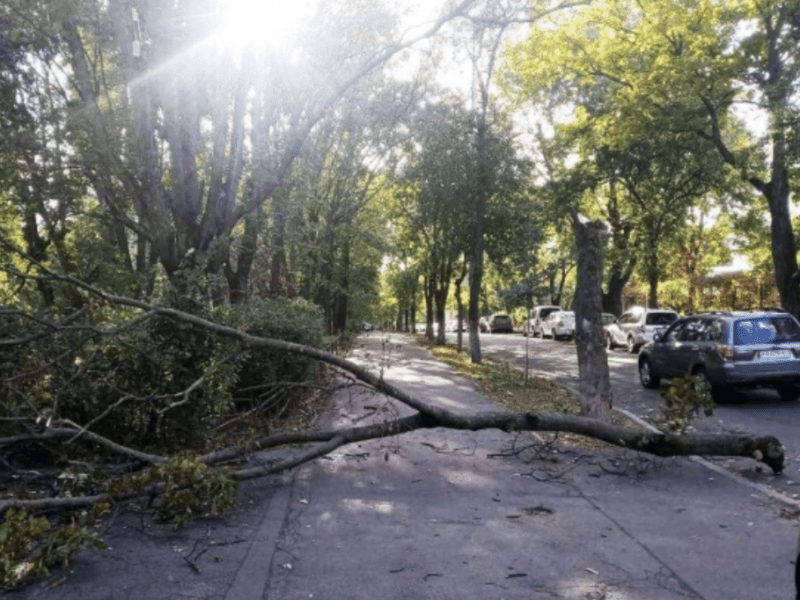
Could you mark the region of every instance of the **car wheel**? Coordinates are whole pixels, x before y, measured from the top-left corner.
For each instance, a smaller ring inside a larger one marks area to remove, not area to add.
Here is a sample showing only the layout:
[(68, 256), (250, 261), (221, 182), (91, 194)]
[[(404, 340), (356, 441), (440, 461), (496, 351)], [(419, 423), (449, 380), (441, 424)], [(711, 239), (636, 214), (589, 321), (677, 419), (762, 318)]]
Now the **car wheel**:
[(733, 390), (729, 387), (725, 386), (714, 386), (710, 380), (704, 368), (699, 367), (692, 372), (692, 375), (703, 379), (709, 387), (711, 396), (715, 403), (722, 404), (726, 402), (731, 395)]
[(639, 371), (640, 381), (645, 388), (653, 389), (658, 388), (660, 381), (660, 377), (654, 373), (650, 361), (647, 357), (643, 357), (639, 362)]
[(632, 336), (628, 336), (627, 341), (627, 349), (629, 353), (636, 353), (637, 349), (638, 349), (636, 345)]
[(793, 384), (786, 384), (777, 387), (776, 389), (778, 393), (783, 401), (793, 401), (797, 400), (800, 396), (800, 388)]

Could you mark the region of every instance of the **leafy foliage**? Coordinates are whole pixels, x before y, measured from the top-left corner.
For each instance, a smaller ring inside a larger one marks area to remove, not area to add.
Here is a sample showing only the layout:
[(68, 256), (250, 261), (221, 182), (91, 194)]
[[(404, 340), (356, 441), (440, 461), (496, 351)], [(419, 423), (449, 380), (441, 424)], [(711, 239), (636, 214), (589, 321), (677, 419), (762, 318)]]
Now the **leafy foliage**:
[(112, 497), (132, 492), (142, 495), (152, 486), (159, 486), (161, 490), (160, 500), (154, 508), (160, 519), (172, 522), (176, 528), (182, 528), (197, 517), (206, 513), (219, 514), (234, 506), (237, 483), (224, 469), (210, 467), (198, 461), (196, 456), (189, 452), (181, 452), (168, 461), (152, 466), (141, 473), (109, 482), (104, 493)]
[(47, 518), (29, 516), (26, 511), (9, 509), (0, 525), (0, 589), (9, 589), (23, 584), (32, 576), (46, 577), (50, 567), (66, 563), (74, 552), (81, 547), (89, 546), (98, 549), (102, 549), (108, 546), (92, 528), (98, 519), (108, 508), (108, 504), (97, 504), (87, 513), (82, 513), (68, 522), (53, 528)]
[[(68, 420), (122, 444), (137, 448), (158, 446), (170, 450), (198, 447), (206, 441), (214, 418), (233, 409), (233, 399), (245, 390), (277, 385), (294, 385), (311, 379), (315, 372), (312, 360), (262, 348), (246, 350), (208, 330), (158, 315), (113, 332), (105, 311), (98, 310), (60, 333), (2, 351), (0, 368), (8, 377), (3, 388), (5, 417), (20, 417), (35, 409), (39, 417)], [(318, 347), (322, 345), (322, 323), (318, 308), (306, 302), (280, 299), (256, 301), (234, 307), (222, 320), (247, 333)], [(20, 317), (10, 314), (2, 322), (5, 336), (18, 339), (26, 335)], [(211, 318), (208, 310), (193, 304), (199, 315)], [(288, 402), (292, 395), (283, 395), (284, 402)]]
[[(234, 306), (225, 320), (229, 324), (252, 335), (277, 339), (313, 347), (321, 347), (323, 340), (323, 317), (319, 307), (303, 300), (291, 300), (284, 298), (255, 300), (243, 305)], [(260, 390), (281, 383), (298, 383), (312, 380), (316, 371), (316, 364), (312, 359), (266, 348), (256, 348), (238, 352), (237, 389), (242, 390)], [(284, 400), (289, 401), (291, 395)]]
[[(39, 359), (46, 368), (48, 385), (34, 402), (43, 408), (50, 402), (55, 415), (83, 425), (91, 423), (94, 432), (134, 447), (162, 445), (168, 448), (194, 446), (204, 441), (211, 417), (229, 408), (231, 386), (236, 380), (238, 361), (234, 346), (201, 329), (162, 317), (154, 317), (144, 324), (106, 340), (100, 339), (83, 340), (80, 333), (66, 335), (56, 344), (39, 350)], [(202, 384), (192, 388), (203, 377)]]
[(711, 416), (716, 406), (711, 396), (710, 387), (703, 377), (695, 376), (685, 376), (673, 379), (669, 387), (662, 389), (661, 395), (665, 403), (662, 415), (661, 427), (670, 432), (685, 433), (695, 415), (698, 415), (701, 411), (707, 416)]

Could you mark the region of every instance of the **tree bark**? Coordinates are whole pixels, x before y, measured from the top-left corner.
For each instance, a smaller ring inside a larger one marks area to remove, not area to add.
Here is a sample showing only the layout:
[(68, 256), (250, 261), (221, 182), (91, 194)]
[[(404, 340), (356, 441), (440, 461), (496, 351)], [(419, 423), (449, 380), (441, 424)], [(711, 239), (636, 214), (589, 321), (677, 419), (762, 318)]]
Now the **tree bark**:
[(583, 415), (605, 422), (610, 422), (610, 412), (612, 401), (612, 396), (602, 321), (602, 254), (604, 238), (607, 233), (607, 226), (601, 222), (590, 222), (572, 209), (572, 219), (578, 253), (577, 277), (574, 304), (576, 335), (580, 381), (579, 387)]

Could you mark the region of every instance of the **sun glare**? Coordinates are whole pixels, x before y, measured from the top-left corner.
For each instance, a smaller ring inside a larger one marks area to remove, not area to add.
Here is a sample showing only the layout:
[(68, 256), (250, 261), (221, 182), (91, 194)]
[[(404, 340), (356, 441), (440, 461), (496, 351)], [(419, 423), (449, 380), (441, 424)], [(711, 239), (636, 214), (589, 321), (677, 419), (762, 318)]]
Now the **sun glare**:
[(304, 23), (313, 16), (315, 0), (227, 0), (224, 4), (221, 22), (216, 38), (218, 49), (239, 55), (248, 48), (268, 48), (274, 51), (289, 52)]

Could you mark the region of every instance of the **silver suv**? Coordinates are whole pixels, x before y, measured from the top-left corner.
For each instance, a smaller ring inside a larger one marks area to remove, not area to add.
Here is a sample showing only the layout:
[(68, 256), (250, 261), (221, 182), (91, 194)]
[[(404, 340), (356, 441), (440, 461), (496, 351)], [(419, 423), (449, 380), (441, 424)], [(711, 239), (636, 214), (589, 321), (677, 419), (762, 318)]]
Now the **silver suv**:
[(680, 317), (673, 309), (648, 309), (641, 307), (633, 307), (620, 316), (616, 323), (605, 326), (606, 342), (608, 349), (612, 349), (616, 346), (626, 346), (629, 352), (633, 353), (638, 351), (641, 346), (653, 339), (653, 335), (657, 330), (666, 328)]
[(800, 397), (800, 324), (791, 314), (778, 310), (747, 311), (703, 313), (679, 319), (665, 331), (656, 334), (653, 341), (643, 346), (638, 359), (640, 380), (644, 387), (657, 387), (661, 380), (689, 374), (704, 377), (711, 387), (712, 395), (717, 402), (724, 401), (730, 394), (732, 388), (770, 387), (775, 389), (784, 400), (793, 400)]
[(533, 307), (528, 318), (523, 325), (523, 335), (525, 336), (532, 335), (533, 337), (544, 336), (543, 326), (543, 322), (550, 314), (561, 310), (560, 306), (552, 305), (539, 305)]

